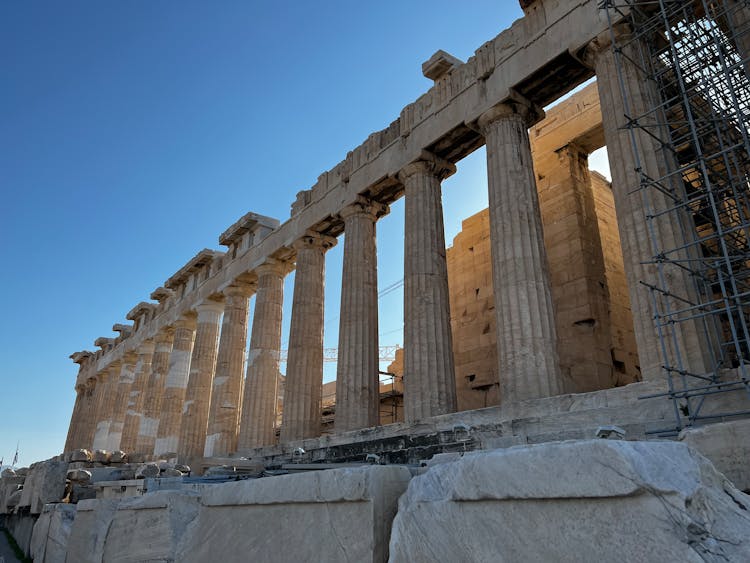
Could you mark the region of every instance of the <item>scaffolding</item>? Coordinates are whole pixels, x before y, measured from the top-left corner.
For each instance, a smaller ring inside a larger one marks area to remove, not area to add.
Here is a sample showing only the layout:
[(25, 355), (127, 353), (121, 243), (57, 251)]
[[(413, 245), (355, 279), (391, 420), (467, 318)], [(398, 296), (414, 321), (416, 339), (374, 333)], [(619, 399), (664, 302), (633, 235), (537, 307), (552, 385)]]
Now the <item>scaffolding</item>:
[[(647, 0), (603, 0), (599, 7), (606, 10), (625, 113), (624, 126), (632, 143), (639, 183), (630, 196), (644, 208), (651, 255), (644, 268), (650, 277), (639, 281), (648, 288), (668, 392), (650, 396), (670, 397), (676, 424), (653, 432), (667, 437), (688, 426), (750, 414), (750, 203), (747, 192), (750, 175), (750, 84), (748, 80), (750, 65), (750, 3), (746, 0)], [(697, 352), (680, 334), (695, 334), (704, 361), (699, 371), (689, 359)], [(641, 86), (637, 100), (627, 89), (626, 81), (636, 71)], [(645, 162), (657, 154), (659, 165), (656, 170)]]

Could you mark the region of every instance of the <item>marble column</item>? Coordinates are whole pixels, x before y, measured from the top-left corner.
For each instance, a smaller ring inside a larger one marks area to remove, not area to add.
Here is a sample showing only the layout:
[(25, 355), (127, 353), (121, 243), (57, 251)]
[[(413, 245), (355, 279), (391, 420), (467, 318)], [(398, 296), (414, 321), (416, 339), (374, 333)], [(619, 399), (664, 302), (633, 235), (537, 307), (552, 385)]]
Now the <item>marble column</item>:
[(173, 327), (167, 327), (155, 336), (155, 348), (149, 378), (146, 384), (143, 411), (143, 416), (141, 416), (135, 451), (149, 455), (153, 455), (158, 431), (159, 421), (166, 380), (169, 368), (169, 361), (173, 343), (174, 331)]
[(248, 326), (249, 300), (254, 291), (254, 285), (238, 282), (224, 290), (225, 302), (224, 313), (213, 385), (204, 452), (204, 457), (219, 456), (227, 456), (237, 451), (237, 444), (239, 420), (245, 364)]
[[(633, 316), (635, 334), (642, 377), (646, 380), (660, 379), (664, 375), (661, 367), (665, 360), (661, 355), (659, 334), (654, 319), (654, 311), (650, 291), (643, 283), (657, 284), (658, 268), (651, 263), (655, 249), (675, 249), (684, 245), (682, 230), (694, 229), (691, 218), (685, 216), (682, 226), (675, 213), (663, 214), (649, 231), (644, 196), (649, 198), (649, 205), (654, 209), (666, 210), (673, 207), (673, 202), (657, 189), (649, 189), (647, 194), (640, 193), (640, 168), (647, 177), (662, 178), (666, 174), (668, 158), (654, 138), (639, 129), (628, 130), (626, 115), (643, 116), (653, 107), (659, 94), (635, 65), (624, 56), (617, 60), (608, 42), (608, 36), (604, 36), (587, 49), (588, 59), (596, 71), (603, 121), (603, 125), (612, 176), (613, 193)], [(671, 364), (675, 363), (676, 345), (683, 360), (682, 367), (693, 373), (704, 374), (710, 365), (707, 339), (693, 320), (662, 329)], [(685, 271), (664, 265), (671, 294), (695, 301), (695, 291)], [(671, 300), (670, 306), (677, 309), (686, 307), (680, 300)], [(653, 134), (659, 131), (653, 122), (648, 130)], [(635, 50), (638, 45), (631, 42), (628, 49)], [(622, 83), (618, 74), (618, 63), (621, 71)], [(676, 258), (686, 258), (673, 253)]]
[(337, 433), (379, 425), (379, 358), (378, 335), (378, 298), (376, 236), (376, 219), (388, 212), (387, 206), (360, 197), (357, 202), (343, 209), (340, 214), (344, 222), (345, 235), (336, 388), (336, 409), (335, 426)]
[(85, 385), (81, 384), (75, 385), (76, 397), (64, 449), (65, 452), (69, 452), (77, 449), (78, 439), (78, 435), (85, 397)]
[(87, 381), (87, 387), (85, 407), (85, 417), (82, 432), (82, 438), (81, 447), (92, 451), (96, 427), (97, 403), (100, 391), (98, 377), (90, 377)]
[(503, 404), (530, 399), (556, 395), (562, 393), (562, 382), (558, 358), (555, 319), (551, 296), (550, 281), (542, 228), (542, 224), (527, 127), (537, 117), (524, 103), (509, 103), (496, 106), (481, 116), (479, 126), (485, 138), (488, 169), (490, 234), (497, 331), (499, 373)]
[(174, 325), (173, 345), (169, 360), (169, 365), (165, 382), (154, 452), (156, 456), (177, 453), (185, 394), (189, 378), (191, 359), (194, 345), (196, 326), (196, 318), (194, 312), (178, 320)]
[(452, 163), (434, 157), (409, 164), (397, 175), (405, 188), (404, 316), (404, 412), (407, 423), (430, 417), (456, 411), (455, 371), (453, 354), (441, 189), (441, 181), (456, 171)]
[(121, 363), (118, 359), (108, 365), (105, 369), (107, 373), (106, 380), (106, 385), (103, 396), (99, 418), (93, 444), (94, 449), (108, 450), (111, 445), (110, 432), (112, 431), (113, 419), (113, 415), (118, 392), (121, 367)]
[(108, 440), (108, 446), (106, 449), (112, 451), (121, 450), (121, 442), (131, 388), (134, 380), (135, 370), (135, 366), (137, 359), (136, 353), (132, 352), (127, 352), (122, 356), (116, 391), (115, 399), (112, 405), (112, 416)]
[(314, 233), (310, 233), (294, 243), (297, 254), (288, 355), (281, 434), (281, 443), (319, 436), (321, 421), (321, 393), (323, 369), (323, 348), (325, 251), (337, 244), (334, 238)]
[(197, 317), (197, 327), (183, 409), (177, 451), (181, 463), (193, 464), (203, 458), (212, 385), (216, 366), (220, 322), (224, 306), (223, 302), (208, 300), (196, 307)]
[(269, 262), (255, 269), (258, 279), (246, 377), (243, 396), (238, 444), (238, 451), (273, 444), (275, 440), (276, 405), (277, 405), (282, 321), (284, 277), (288, 270), (288, 266), (280, 262)]
[(110, 375), (110, 370), (106, 368), (97, 375), (97, 380), (95, 404), (94, 431), (92, 450), (102, 449), (106, 448), (107, 439), (109, 428), (109, 413), (107, 410), (107, 400), (112, 391), (111, 383), (113, 379)]
[(146, 385), (151, 373), (152, 360), (155, 348), (154, 342), (146, 339), (138, 348), (138, 356), (134, 373), (134, 380), (129, 394), (125, 420), (119, 449), (129, 453), (134, 453), (141, 420), (143, 413)]

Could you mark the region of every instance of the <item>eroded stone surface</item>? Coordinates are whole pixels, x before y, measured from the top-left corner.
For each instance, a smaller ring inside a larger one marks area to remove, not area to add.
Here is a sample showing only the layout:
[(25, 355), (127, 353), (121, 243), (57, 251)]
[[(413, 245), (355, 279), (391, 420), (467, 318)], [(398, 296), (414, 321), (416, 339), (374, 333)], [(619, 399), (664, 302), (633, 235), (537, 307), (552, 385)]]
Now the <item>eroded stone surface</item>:
[(391, 562), (454, 561), (567, 561), (574, 562), (627, 561), (746, 561), (750, 555), (750, 498), (733, 487), (705, 458), (681, 444), (670, 442), (636, 442), (593, 440), (536, 445), (469, 454), (457, 461), (437, 465), (413, 480), (400, 502), (391, 537)]
[(58, 503), (58, 504), (46, 504), (34, 527), (31, 539), (31, 556), (34, 561), (46, 563), (65, 563), (69, 539), (76, 513), (76, 505)]
[[(199, 507), (197, 494), (181, 491), (164, 491), (133, 498), (123, 499), (116, 510), (109, 530), (104, 548), (104, 561), (111, 562), (168, 561), (183, 561), (174, 555), (179, 541), (184, 541), (195, 532), (187, 528), (197, 515)], [(210, 557), (206, 560), (222, 561), (221, 558)]]
[(403, 467), (375, 467), (337, 469), (216, 485), (205, 490), (201, 501), (202, 507), (190, 536), (177, 554), (177, 560), (186, 562), (219, 561), (251, 561), (279, 562), (315, 560), (330, 562), (381, 562), (387, 560), (387, 549), (390, 527), (398, 498), (405, 489), (411, 476), (409, 470)]
[(680, 435), (679, 439), (690, 447), (695, 449), (707, 458), (739, 489), (746, 492), (750, 492), (750, 467), (748, 467), (750, 460), (750, 420), (741, 420), (732, 422), (713, 424), (702, 427), (686, 429)]
[(19, 507), (29, 507), (31, 514), (40, 514), (45, 504), (52, 502), (58, 502), (64, 497), (68, 463), (52, 459), (31, 465), (29, 474), (24, 483), (24, 488), (19, 503)]

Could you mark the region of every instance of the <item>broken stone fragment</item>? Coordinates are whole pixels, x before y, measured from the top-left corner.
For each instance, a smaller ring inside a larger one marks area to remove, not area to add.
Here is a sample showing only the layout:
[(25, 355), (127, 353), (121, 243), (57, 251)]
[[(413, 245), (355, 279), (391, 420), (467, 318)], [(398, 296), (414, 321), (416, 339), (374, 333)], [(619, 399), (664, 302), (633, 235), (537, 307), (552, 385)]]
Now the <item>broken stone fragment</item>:
[(110, 459), (110, 463), (126, 463), (128, 460), (128, 455), (124, 452), (120, 450), (111, 452)]
[(216, 466), (208, 468), (205, 472), (205, 475), (232, 475), (237, 474), (236, 467), (227, 465), (221, 466)]
[(192, 471), (191, 470), (190, 466), (183, 464), (176, 464), (173, 468), (184, 474), (190, 473)]
[(135, 474), (135, 479), (144, 478), (149, 478), (158, 477), (160, 474), (160, 470), (158, 464), (154, 463), (146, 463), (141, 465), (136, 469)]
[(92, 456), (91, 452), (85, 449), (79, 449), (72, 452), (70, 458), (70, 462), (87, 462), (92, 460)]
[(429, 470), (411, 480), (407, 492), (400, 498), (390, 540), (390, 561), (394, 563), (417, 561), (571, 561), (582, 562), (617, 561), (750, 561), (750, 497), (737, 490), (707, 459), (680, 443), (607, 440), (589, 440), (551, 443), (466, 454), (458, 460), (432, 466)]
[(6, 505), (8, 508), (18, 506), (19, 502), (20, 502), (23, 491), (20, 487), (19, 489), (15, 491), (9, 495), (6, 501)]
[(67, 479), (76, 482), (82, 483), (86, 483), (90, 481), (92, 476), (91, 472), (81, 469), (72, 469), (67, 472)]
[(96, 490), (93, 486), (89, 485), (79, 484), (75, 483), (77, 484), (73, 484), (69, 499), (71, 503), (77, 503), (83, 500), (92, 499), (96, 499)]
[(174, 468), (168, 468), (163, 471), (162, 470), (161, 476), (164, 477), (179, 477), (183, 476), (182, 472), (181, 472)]
[(96, 450), (93, 455), (93, 461), (100, 463), (106, 463), (105, 464), (110, 462), (111, 454), (106, 450)]

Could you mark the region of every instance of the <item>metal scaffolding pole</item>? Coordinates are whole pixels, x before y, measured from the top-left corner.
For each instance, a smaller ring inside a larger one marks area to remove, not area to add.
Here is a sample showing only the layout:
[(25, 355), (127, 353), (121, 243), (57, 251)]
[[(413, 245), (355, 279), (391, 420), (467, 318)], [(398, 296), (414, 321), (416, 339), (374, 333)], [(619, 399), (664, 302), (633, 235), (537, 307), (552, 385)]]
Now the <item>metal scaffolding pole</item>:
[[(675, 426), (658, 432), (667, 435), (700, 422), (750, 414), (750, 127), (750, 3), (746, 0), (603, 0), (599, 7), (606, 11), (625, 108), (625, 120), (635, 157), (638, 187), (631, 195), (644, 210), (651, 251), (653, 279), (640, 281), (650, 289), (653, 318), (660, 341), (662, 369), (668, 383), (667, 397), (674, 402)], [(694, 373), (686, 368), (687, 353), (676, 336), (680, 324), (693, 322), (708, 353), (710, 368), (704, 373)], [(624, 82), (623, 65), (636, 66), (650, 96), (645, 107), (630, 102)], [(644, 147), (653, 147), (661, 161), (658, 174), (642, 167)], [(660, 236), (667, 221), (679, 233), (678, 240)], [(677, 291), (671, 282), (679, 276), (690, 281)], [(715, 398), (731, 392), (737, 400), (717, 402)]]

